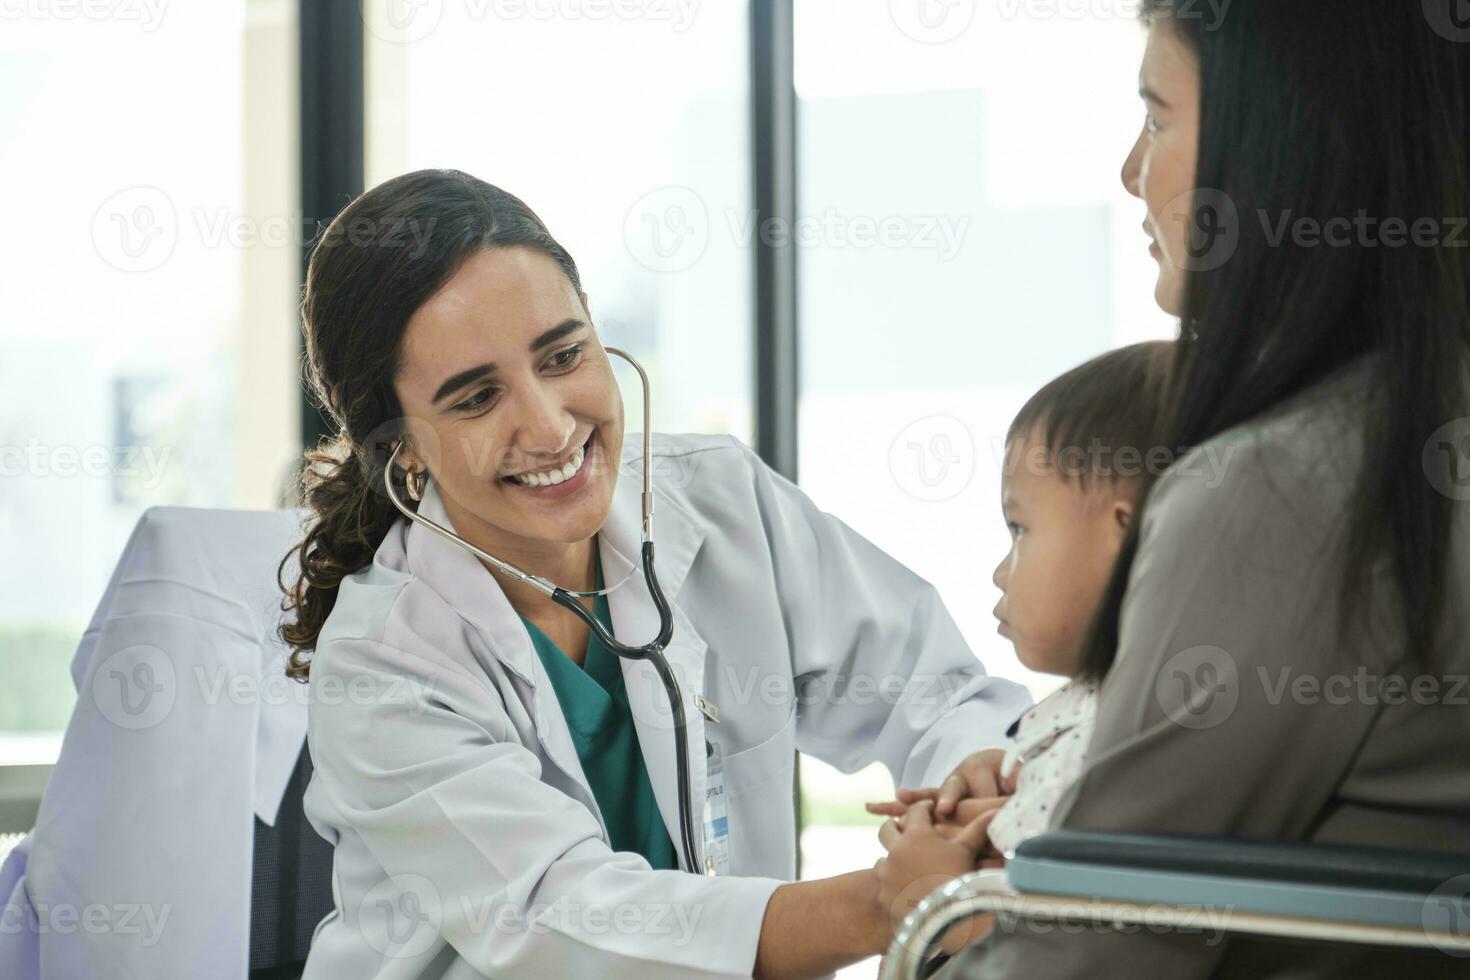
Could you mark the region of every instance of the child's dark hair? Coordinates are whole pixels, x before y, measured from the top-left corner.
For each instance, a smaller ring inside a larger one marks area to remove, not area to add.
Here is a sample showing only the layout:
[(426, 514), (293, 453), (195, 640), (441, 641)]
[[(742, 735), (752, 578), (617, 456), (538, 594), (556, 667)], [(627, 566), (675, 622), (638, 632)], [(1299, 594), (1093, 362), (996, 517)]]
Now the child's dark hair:
[(1005, 437), (1008, 448), (1018, 439), (1027, 440), (1025, 456), (1044, 452), (1046, 463), (1067, 479), (1077, 479), (1085, 488), (1095, 481), (1136, 482), (1139, 494), (1174, 460), (1174, 453), (1164, 442), (1167, 385), (1174, 344), (1166, 340), (1132, 344), (1100, 355), (1064, 373), (1041, 388), (1021, 407)]

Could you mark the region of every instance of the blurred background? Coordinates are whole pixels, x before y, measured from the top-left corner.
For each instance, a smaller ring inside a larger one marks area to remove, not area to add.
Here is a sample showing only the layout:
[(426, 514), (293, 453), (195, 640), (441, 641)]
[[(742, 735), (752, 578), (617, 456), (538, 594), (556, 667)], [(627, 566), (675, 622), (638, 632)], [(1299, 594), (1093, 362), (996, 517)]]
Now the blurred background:
[[(1155, 304), (1141, 205), (1124, 193), (1117, 174), (1143, 119), (1135, 88), (1144, 39), (1130, 0), (109, 0), (73, 5), (25, 0), (0, 7), (0, 193), (7, 233), (0, 244), (0, 551), (28, 557), (0, 565), (0, 831), (27, 828), (75, 698), (68, 662), (133, 524), (149, 506), (280, 507), (301, 450), (323, 427), (301, 392), (298, 302), (305, 253), (318, 227), (365, 187), (421, 167), (459, 167), (523, 197), (578, 260), (603, 341), (627, 348), (652, 368), (657, 430), (735, 433), (833, 513), (936, 585), (985, 668), (1047, 694), (1058, 682), (1023, 670), (993, 628), (991, 571), (1009, 546), (998, 503), (1001, 442), (1013, 412), (1040, 383), (1108, 347), (1174, 332)], [(880, 852), (861, 802), (892, 793), (881, 767), (849, 776), (802, 758), (803, 877), (868, 866)]]

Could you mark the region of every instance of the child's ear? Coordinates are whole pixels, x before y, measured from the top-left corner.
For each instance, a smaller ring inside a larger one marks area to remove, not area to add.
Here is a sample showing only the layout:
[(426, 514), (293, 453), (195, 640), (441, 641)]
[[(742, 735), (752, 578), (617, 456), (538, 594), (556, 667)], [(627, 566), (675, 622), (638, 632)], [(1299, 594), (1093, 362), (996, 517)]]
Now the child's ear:
[(1112, 508), (1113, 522), (1121, 538), (1128, 529), (1132, 522), (1134, 514), (1134, 504), (1130, 501), (1121, 499), (1114, 501)]

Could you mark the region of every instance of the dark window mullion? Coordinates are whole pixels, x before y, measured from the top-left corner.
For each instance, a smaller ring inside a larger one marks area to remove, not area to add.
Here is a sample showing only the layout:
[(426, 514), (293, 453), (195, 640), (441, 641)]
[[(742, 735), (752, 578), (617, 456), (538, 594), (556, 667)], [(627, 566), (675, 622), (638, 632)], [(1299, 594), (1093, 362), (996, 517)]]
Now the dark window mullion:
[[(754, 299), (755, 449), (768, 465), (795, 483), (797, 478), (799, 377), (797, 303), (797, 254), (793, 235), (754, 235)], [(796, 116), (797, 106), (794, 82), (794, 0), (751, 0), (750, 48), (751, 142), (755, 229), (763, 228), (768, 220), (785, 229), (795, 228), (797, 201)], [(795, 873), (800, 876), (801, 857), (799, 843), (803, 820), (800, 787), (800, 761), (797, 757), (793, 782), (798, 846)]]
[[(300, 182), (302, 211), (307, 229), (323, 229), (348, 202), (365, 190), (365, 120), (364, 35), (361, 9), (357, 0), (298, 0), (300, 73)], [(323, 436), (333, 435), (332, 426), (318, 410), (310, 393), (302, 386), (301, 436), (304, 448), (315, 446)], [(301, 278), (303, 284), (311, 243), (308, 239), (302, 253)]]
[[(756, 449), (769, 465), (794, 482), (797, 474), (797, 407), (799, 376), (797, 321), (797, 252), (793, 235), (754, 236), (754, 275), (755, 415)], [(752, 159), (756, 229), (771, 221), (778, 227), (794, 228), (796, 217), (796, 98), (794, 84), (793, 0), (752, 0), (751, 47)]]

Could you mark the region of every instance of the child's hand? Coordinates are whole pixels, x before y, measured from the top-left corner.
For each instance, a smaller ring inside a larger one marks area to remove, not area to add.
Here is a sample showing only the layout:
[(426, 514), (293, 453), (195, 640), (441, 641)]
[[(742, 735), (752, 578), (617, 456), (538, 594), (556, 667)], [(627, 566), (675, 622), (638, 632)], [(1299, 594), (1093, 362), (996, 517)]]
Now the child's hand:
[[(963, 820), (947, 821), (934, 821), (934, 830), (946, 840), (954, 840), (970, 826), (978, 821), (986, 830), (976, 861), (976, 868), (1005, 867), (1005, 857), (988, 837), (988, 828), (1000, 808), (980, 809), (979, 804), (987, 801), (962, 801), (958, 809)], [(971, 803), (977, 805), (973, 811), (969, 809)]]
[[(946, 837), (951, 837), (974, 819), (997, 810), (1006, 804), (1009, 798), (1003, 796), (992, 798), (977, 798), (960, 800), (948, 818), (935, 817), (934, 822), (937, 830)], [(868, 803), (864, 805), (870, 813), (898, 818), (901, 826), (903, 816), (916, 804), (906, 804), (896, 801), (881, 803)], [(924, 797), (922, 801), (933, 802), (934, 797)]]
[(1000, 776), (1000, 767), (1006, 751), (994, 748), (973, 753), (960, 763), (939, 788), (899, 789), (897, 801), (867, 804), (868, 812), (895, 817), (902, 815), (908, 807), (922, 800), (932, 800), (935, 804), (935, 814), (941, 818), (956, 818), (956, 809), (961, 801), (968, 799), (982, 801), (984, 810), (994, 809), (1006, 802), (1002, 798), (1014, 793), (1016, 773), (1006, 780)]
[(974, 870), (988, 850), (987, 829), (995, 811), (991, 810), (967, 823), (950, 838), (937, 829), (933, 816), (935, 805), (932, 800), (923, 800), (912, 807), (901, 817), (888, 820), (880, 829), (879, 839), (889, 854), (874, 865), (880, 888), (880, 900), (887, 909), (896, 928), (920, 900), (953, 878)]

